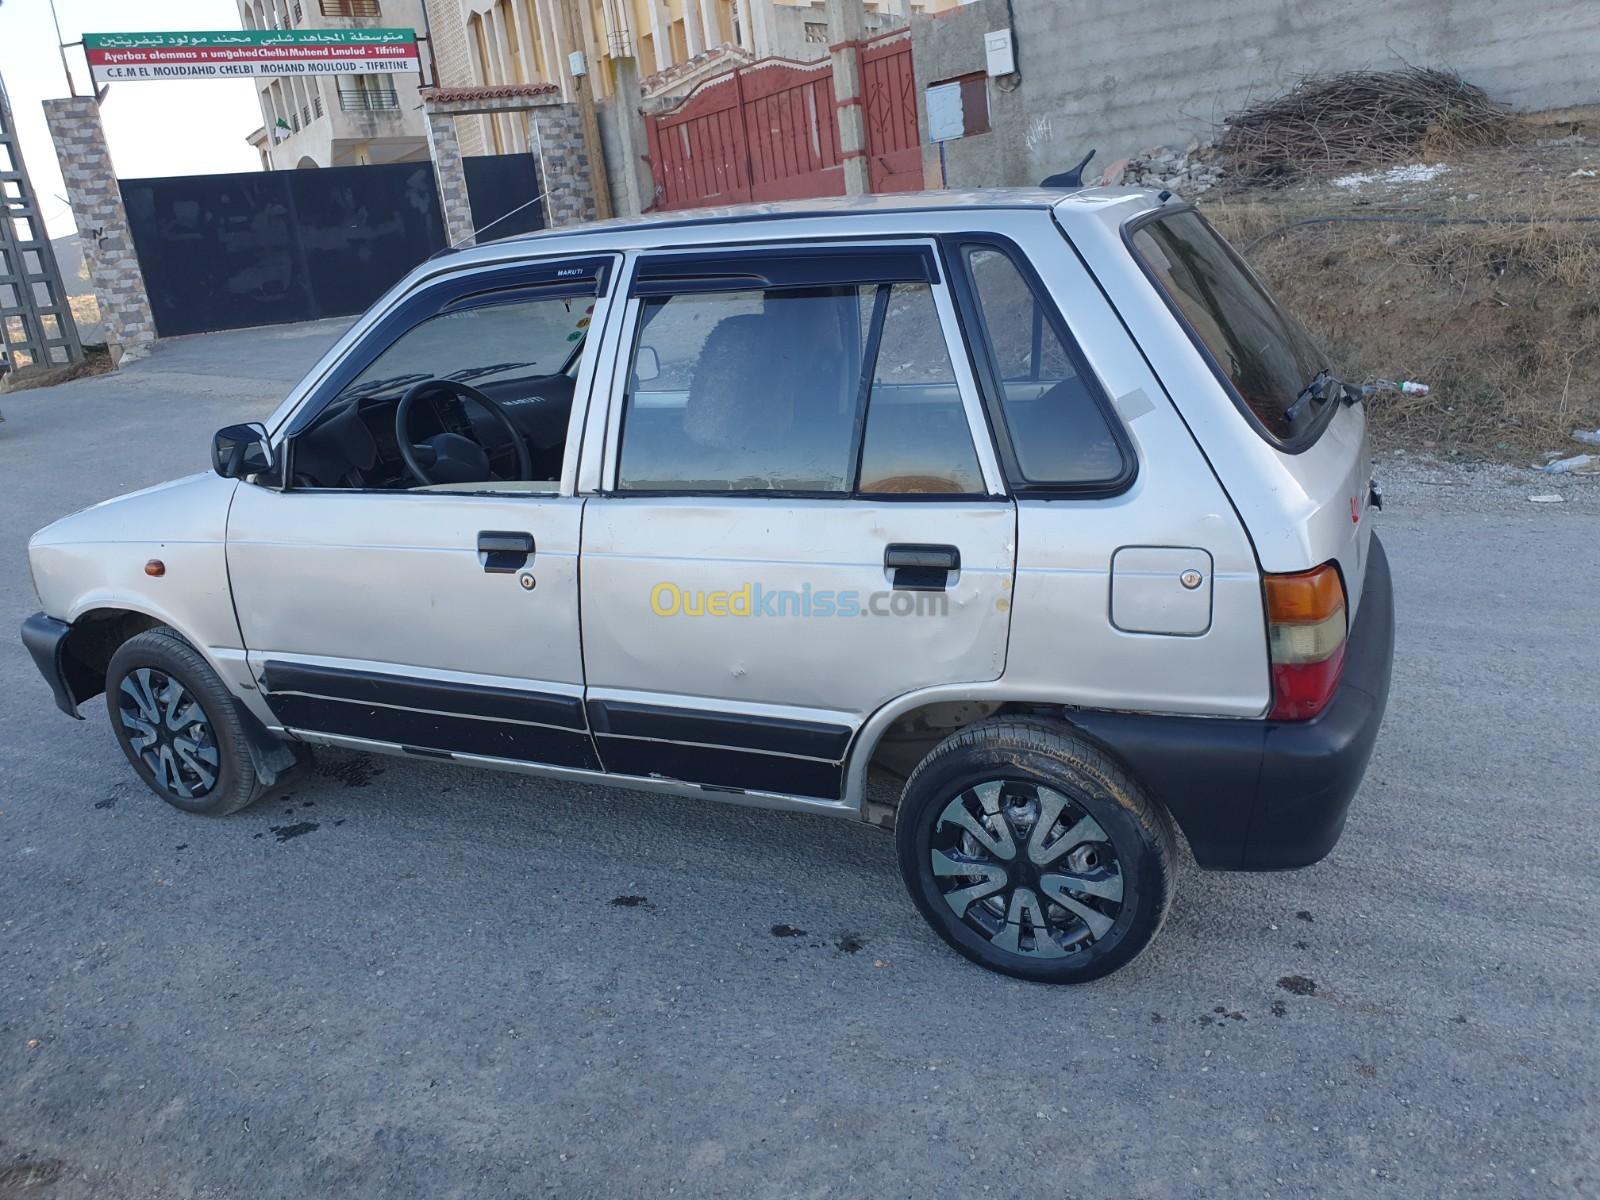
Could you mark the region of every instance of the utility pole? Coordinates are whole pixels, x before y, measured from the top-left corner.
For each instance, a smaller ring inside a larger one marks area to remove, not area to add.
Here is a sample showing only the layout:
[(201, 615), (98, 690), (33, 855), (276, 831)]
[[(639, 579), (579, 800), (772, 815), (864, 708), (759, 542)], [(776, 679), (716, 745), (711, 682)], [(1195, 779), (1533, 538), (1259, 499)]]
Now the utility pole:
[(572, 71), (572, 59), (562, 66), (571, 81), (573, 94), (579, 107), (583, 141), (588, 165), (588, 175), (597, 219), (605, 219), (614, 215), (611, 201), (595, 103), (590, 83), (593, 67), (592, 57), (575, 5), (588, 0), (556, 0), (556, 7), (566, 31), (566, 42), (569, 47), (580, 47), (583, 70), (582, 74)]

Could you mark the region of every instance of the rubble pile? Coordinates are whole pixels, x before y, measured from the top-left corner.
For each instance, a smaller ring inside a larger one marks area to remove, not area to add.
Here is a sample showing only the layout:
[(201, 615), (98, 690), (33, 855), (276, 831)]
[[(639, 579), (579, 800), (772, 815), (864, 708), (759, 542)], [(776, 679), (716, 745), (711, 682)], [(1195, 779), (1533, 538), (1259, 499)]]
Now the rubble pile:
[(1140, 151), (1128, 160), (1119, 180), (1107, 180), (1127, 185), (1167, 189), (1182, 196), (1191, 197), (1205, 191), (1220, 182), (1223, 174), (1222, 164), (1214, 157), (1211, 148), (1193, 140), (1187, 148), (1151, 147)]

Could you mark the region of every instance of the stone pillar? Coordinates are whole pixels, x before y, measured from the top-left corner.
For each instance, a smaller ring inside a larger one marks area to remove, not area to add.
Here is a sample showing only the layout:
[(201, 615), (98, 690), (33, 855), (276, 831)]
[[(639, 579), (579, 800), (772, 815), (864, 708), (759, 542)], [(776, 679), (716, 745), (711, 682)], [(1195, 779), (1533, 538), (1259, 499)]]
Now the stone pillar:
[(93, 281), (109, 352), (115, 365), (143, 357), (158, 337), (148, 295), (101, 123), (98, 104), (92, 96), (44, 100), (43, 107), (57, 154), (88, 270)]
[(830, 55), (846, 195), (863, 195), (871, 191), (867, 154), (860, 56), (864, 32), (864, 12), (862, 0), (828, 0)]
[(534, 108), (529, 116), (539, 159), (540, 181), (544, 191), (544, 212), (547, 226), (554, 227), (594, 219), (596, 210), (589, 180), (588, 158), (585, 149), (581, 117), (576, 104), (551, 104)]
[(441, 208), (441, 214), (447, 244), (456, 247), (474, 244), (474, 226), (461, 153), (453, 116), (439, 110), (433, 100), (425, 98), (424, 103), (428, 140)]

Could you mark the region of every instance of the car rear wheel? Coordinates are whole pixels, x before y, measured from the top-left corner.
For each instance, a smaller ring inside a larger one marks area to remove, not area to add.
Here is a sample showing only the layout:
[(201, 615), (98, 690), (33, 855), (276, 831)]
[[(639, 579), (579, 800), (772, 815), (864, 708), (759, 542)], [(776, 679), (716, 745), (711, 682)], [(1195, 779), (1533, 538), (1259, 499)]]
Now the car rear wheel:
[(1175, 881), (1176, 850), (1170, 819), (1117, 762), (1062, 723), (1028, 719), (1002, 719), (977, 724), (944, 740), (925, 758), (908, 780), (895, 825), (902, 874), (919, 910), (938, 933), (964, 956), (992, 970), (1038, 982), (1077, 983), (1101, 977), (1130, 962), (1154, 937), (1166, 915)]
[(245, 731), (231, 694), (202, 657), (173, 631), (156, 628), (129, 639), (113, 655), (108, 667), (105, 695), (113, 730), (131, 765), (151, 790), (178, 809), (204, 815), (224, 815), (244, 808), (261, 795)]

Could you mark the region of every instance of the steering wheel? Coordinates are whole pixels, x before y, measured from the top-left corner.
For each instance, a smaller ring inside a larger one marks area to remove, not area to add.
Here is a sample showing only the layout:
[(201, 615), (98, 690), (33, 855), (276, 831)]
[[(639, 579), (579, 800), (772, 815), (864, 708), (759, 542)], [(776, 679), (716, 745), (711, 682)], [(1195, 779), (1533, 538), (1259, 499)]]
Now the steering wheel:
[(504, 431), (517, 459), (516, 480), (524, 481), (532, 479), (532, 461), (525, 439), (500, 404), (482, 391), (463, 382), (438, 378), (421, 381), (409, 388), (400, 399), (395, 412), (395, 429), (398, 446), (407, 470), (423, 485), (484, 482), (498, 478), (490, 467), (490, 451), (504, 448), (488, 446), (479, 441), (471, 421), (465, 421), (465, 431), (451, 430), (434, 435), (420, 444), (413, 442), (409, 431), (412, 409), (420, 396), (438, 391), (448, 392), (463, 401), (473, 403), (489, 414)]

